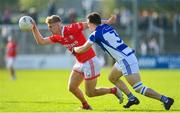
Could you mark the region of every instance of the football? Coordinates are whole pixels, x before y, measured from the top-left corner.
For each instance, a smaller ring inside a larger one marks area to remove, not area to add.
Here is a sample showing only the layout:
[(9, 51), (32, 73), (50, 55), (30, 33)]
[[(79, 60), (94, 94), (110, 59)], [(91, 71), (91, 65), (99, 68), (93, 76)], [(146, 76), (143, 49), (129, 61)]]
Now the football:
[(19, 26), (20, 30), (25, 31), (29, 31), (30, 30), (32, 26), (32, 22), (35, 21), (29, 16), (22, 16), (19, 20)]

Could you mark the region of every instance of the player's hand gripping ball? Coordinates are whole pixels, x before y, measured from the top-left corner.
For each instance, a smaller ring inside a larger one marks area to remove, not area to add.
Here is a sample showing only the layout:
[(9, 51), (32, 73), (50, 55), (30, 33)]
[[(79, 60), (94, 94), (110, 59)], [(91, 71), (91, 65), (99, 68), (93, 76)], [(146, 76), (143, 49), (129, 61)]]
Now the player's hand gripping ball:
[(32, 24), (34, 20), (29, 16), (22, 16), (19, 20), (19, 26), (20, 30), (25, 31), (30, 31), (32, 27), (33, 24)]

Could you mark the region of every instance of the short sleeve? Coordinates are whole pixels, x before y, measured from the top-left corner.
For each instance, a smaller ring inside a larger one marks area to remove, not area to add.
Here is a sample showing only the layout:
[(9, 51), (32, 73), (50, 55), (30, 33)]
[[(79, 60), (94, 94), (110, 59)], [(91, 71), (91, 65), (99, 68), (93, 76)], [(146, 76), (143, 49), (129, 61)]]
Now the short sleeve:
[(58, 42), (59, 36), (57, 35), (53, 35), (48, 37), (46, 37), (50, 39), (52, 43), (54, 43)]
[(81, 23), (74, 23), (69, 25), (67, 26), (69, 27), (67, 27), (71, 33), (74, 33), (83, 31), (83, 24)]

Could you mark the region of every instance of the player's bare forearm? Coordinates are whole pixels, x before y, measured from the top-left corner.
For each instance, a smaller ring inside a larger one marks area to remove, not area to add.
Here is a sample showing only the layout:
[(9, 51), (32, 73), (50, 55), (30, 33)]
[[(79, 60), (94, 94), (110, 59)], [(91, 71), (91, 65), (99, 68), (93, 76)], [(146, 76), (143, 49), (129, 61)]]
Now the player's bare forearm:
[(37, 44), (40, 44), (41, 42), (41, 36), (39, 31), (35, 23), (33, 23), (32, 30), (32, 32)]
[(83, 53), (87, 51), (91, 48), (92, 44), (91, 44), (87, 42), (83, 45), (78, 47), (74, 47), (73, 49), (75, 50), (72, 50), (76, 53)]
[(82, 47), (74, 47), (73, 49), (75, 50), (72, 50), (76, 53), (83, 53), (87, 51), (87, 50)]
[(117, 19), (116, 15), (112, 15), (109, 19), (100, 21), (105, 24), (114, 24), (116, 21), (116, 17)]
[(36, 25), (34, 24), (32, 28), (32, 32), (37, 43), (37, 44), (44, 45), (46, 44), (45, 41), (42, 36)]

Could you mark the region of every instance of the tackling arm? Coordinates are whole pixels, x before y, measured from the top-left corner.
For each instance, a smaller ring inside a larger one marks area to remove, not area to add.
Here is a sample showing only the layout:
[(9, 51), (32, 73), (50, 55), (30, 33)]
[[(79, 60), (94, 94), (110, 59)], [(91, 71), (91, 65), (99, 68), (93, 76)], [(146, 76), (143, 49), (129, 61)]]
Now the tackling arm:
[(93, 44), (92, 44), (87, 41), (86, 42), (84, 45), (78, 47), (74, 47), (73, 50), (74, 53), (83, 53), (90, 49)]

